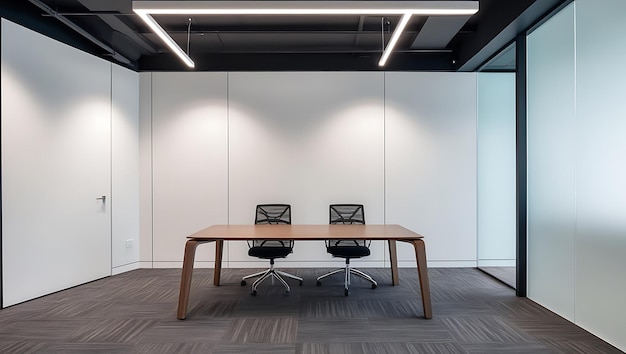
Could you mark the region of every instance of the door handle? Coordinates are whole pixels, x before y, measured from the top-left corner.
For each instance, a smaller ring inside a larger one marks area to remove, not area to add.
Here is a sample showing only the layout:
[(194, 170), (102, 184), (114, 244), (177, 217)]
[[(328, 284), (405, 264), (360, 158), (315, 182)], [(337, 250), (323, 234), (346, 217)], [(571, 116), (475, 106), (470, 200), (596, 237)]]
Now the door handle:
[(106, 196), (104, 195), (95, 199), (98, 200), (102, 200), (103, 204), (106, 200)]

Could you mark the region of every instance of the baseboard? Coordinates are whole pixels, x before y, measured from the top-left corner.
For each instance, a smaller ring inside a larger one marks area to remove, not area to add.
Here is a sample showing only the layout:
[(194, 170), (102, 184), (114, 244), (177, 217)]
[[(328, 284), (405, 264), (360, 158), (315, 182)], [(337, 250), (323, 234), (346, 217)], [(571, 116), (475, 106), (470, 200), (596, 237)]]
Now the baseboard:
[[(447, 261), (434, 260), (427, 261), (427, 268), (477, 268), (477, 263), (475, 260), (469, 261), (453, 261), (445, 260)], [(401, 266), (399, 261), (399, 267), (415, 267), (415, 261), (411, 262), (403, 262), (403, 265)]]
[(516, 265), (516, 260), (514, 259), (502, 259), (498, 260), (479, 260), (478, 263), (478, 267), (515, 267)]
[(116, 275), (124, 273), (130, 271), (142, 268), (142, 265), (138, 262), (134, 262), (134, 263), (112, 268), (111, 275)]
[[(277, 268), (341, 268), (345, 267), (345, 260), (321, 261), (300, 261), (276, 260), (275, 264)], [(267, 268), (269, 264), (267, 261), (263, 262), (254, 261), (246, 262), (228, 262), (228, 266), (224, 265), (223, 268)], [(350, 264), (356, 268), (382, 268), (386, 266), (383, 261), (356, 261), (352, 260)], [(413, 267), (415, 267), (414, 263)]]
[(140, 268), (144, 269), (148, 269), (153, 268), (153, 262), (149, 261), (141, 261), (140, 263), (139, 261)]
[[(281, 268), (340, 268), (344, 266), (345, 262), (341, 260), (335, 261), (282, 261), (276, 260), (276, 267)], [(477, 261), (436, 261), (427, 261), (428, 268), (477, 268)], [(222, 265), (222, 269), (235, 268), (267, 268), (269, 262), (260, 261), (238, 262), (230, 262), (224, 261)], [(140, 268), (182, 268), (182, 262), (175, 261), (169, 262), (140, 262)], [(357, 268), (389, 268), (391, 264), (387, 261), (354, 261), (350, 263)], [(215, 263), (211, 261), (196, 261), (193, 268), (213, 268)], [(417, 263), (413, 260), (411, 261), (398, 261), (398, 268), (415, 268)]]

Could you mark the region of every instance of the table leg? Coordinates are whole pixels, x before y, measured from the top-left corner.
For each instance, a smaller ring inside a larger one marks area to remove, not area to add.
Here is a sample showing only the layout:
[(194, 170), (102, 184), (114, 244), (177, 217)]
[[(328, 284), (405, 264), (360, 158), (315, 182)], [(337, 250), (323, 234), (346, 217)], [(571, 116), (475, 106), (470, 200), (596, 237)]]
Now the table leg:
[(428, 319), (432, 318), (432, 312), (429, 281), (426, 257), (425, 245), (424, 241), (420, 239), (421, 240), (413, 240), (412, 243), (413, 243), (416, 255), (416, 261), (418, 269), (418, 273), (422, 298), (423, 309), (425, 318)]
[(204, 243), (209, 241), (188, 240), (185, 245), (184, 257), (179, 296), (177, 318), (182, 320), (186, 318), (187, 309), (193, 270), (196, 249), (199, 244)]
[(223, 249), (224, 240), (216, 240), (215, 243), (215, 254), (214, 277), (214, 285), (219, 287), (220, 283), (222, 263)]
[(389, 252), (391, 265), (392, 279), (392, 285), (397, 286), (395, 285), (399, 285), (399, 277), (398, 272), (397, 257), (396, 244), (396, 240), (388, 240)]

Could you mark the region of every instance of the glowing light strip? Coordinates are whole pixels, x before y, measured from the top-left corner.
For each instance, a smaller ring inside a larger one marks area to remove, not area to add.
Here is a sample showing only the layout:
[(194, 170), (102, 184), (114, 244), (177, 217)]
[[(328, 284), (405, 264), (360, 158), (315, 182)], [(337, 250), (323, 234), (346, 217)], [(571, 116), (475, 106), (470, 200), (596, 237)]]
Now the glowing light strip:
[(380, 66), (384, 66), (394, 48), (398, 41), (401, 35), (409, 21), (412, 15), (410, 14), (404, 14), (400, 22), (394, 31), (391, 38), (382, 55), (378, 64)]
[(143, 12), (151, 14), (264, 14), (357, 14), (401, 15), (406, 13), (428, 15), (470, 15), (476, 13), (478, 9), (478, 1), (395, 1), (391, 0), (383, 1), (247, 1), (133, 1), (133, 11), (138, 12)]
[(154, 19), (151, 15), (282, 15), (402, 15), (402, 19), (394, 31), (390, 41), (385, 49), (379, 63), (380, 67), (385, 64), (412, 15), (432, 15), (437, 16), (472, 15), (478, 11), (478, 1), (133, 1), (133, 10), (164, 42), (187, 65), (193, 68), (195, 65), (193, 61)]
[(247, 9), (170, 9), (133, 10), (137, 13), (148, 13), (152, 15), (217, 15), (401, 15), (405, 14), (420, 15), (473, 15), (476, 11), (471, 10), (432, 9), (389, 9), (383, 8), (361, 9), (327, 9), (305, 8), (289, 8), (277, 9), (255, 8)]
[(167, 33), (149, 14), (143, 13), (137, 13), (140, 17), (152, 30), (156, 34), (161, 38), (161, 39), (188, 67), (192, 68), (196, 67), (194, 62)]

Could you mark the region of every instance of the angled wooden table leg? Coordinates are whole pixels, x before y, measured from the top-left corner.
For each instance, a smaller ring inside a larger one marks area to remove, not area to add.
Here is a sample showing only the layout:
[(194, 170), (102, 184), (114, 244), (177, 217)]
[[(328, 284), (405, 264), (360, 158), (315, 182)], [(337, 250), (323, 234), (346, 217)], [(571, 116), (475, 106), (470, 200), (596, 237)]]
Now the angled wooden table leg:
[(399, 285), (399, 278), (397, 260), (396, 244), (396, 240), (388, 240), (389, 250), (390, 260), (391, 264), (392, 280), (392, 285), (397, 286), (395, 285)]
[(215, 249), (215, 254), (214, 277), (214, 283), (215, 287), (220, 285), (221, 271), (222, 266), (223, 248), (224, 240), (216, 240)]
[(196, 248), (199, 244), (209, 242), (204, 240), (200, 241), (191, 239), (186, 242), (185, 247), (182, 271), (178, 305), (177, 318), (182, 320), (186, 318), (186, 315), (189, 297), (191, 281), (192, 279)]
[(411, 243), (413, 243), (416, 255), (416, 261), (418, 268), (418, 273), (422, 298), (423, 309), (425, 318), (428, 319), (432, 318), (432, 312), (429, 281), (427, 265), (425, 248), (425, 244), (423, 240), (419, 239), (420, 240), (412, 240)]

